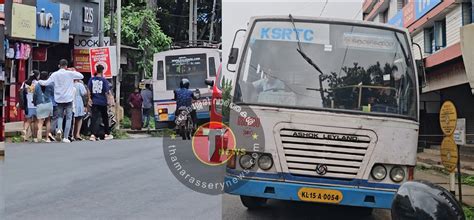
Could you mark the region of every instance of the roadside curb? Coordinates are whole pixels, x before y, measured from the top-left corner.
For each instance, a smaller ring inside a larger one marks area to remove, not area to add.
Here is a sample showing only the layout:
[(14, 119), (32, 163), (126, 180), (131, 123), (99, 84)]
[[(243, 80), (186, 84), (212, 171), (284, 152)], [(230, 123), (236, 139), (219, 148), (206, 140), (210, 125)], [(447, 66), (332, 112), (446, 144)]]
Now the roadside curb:
[(139, 130), (124, 129), (120, 129), (123, 131), (129, 134), (151, 134), (149, 133), (160, 131), (156, 129), (151, 130), (153, 129)]
[[(418, 158), (418, 160), (416, 164), (418, 166), (420, 166), (427, 169), (431, 169), (442, 172), (445, 172), (445, 170), (444, 166), (436, 164), (430, 163), (431, 162), (427, 162), (426, 163), (427, 159), (420, 161), (420, 158)], [(461, 174), (464, 175), (474, 175), (474, 171), (471, 170), (461, 169)], [(432, 160), (427, 160), (430, 161)]]

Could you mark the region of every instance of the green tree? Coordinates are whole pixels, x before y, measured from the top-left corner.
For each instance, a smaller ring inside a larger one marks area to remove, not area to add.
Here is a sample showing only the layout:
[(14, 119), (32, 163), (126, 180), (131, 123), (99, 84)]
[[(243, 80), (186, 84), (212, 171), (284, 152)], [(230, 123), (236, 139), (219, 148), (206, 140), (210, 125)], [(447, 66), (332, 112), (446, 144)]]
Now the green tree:
[[(152, 76), (153, 57), (154, 54), (169, 48), (171, 42), (171, 38), (164, 34), (156, 18), (155, 12), (145, 6), (137, 6), (132, 3), (122, 8), (122, 21), (121, 30), (122, 44), (137, 47), (144, 52), (140, 54), (130, 54), (136, 61), (140, 70), (144, 72), (145, 79)], [(110, 18), (105, 20), (106, 22), (106, 31), (110, 31)]]

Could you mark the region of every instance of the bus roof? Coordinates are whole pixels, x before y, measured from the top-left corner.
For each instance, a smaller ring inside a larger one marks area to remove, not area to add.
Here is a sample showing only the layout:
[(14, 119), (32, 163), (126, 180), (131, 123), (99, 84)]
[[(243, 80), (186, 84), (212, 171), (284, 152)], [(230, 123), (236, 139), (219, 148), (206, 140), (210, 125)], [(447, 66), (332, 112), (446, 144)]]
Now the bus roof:
[(177, 49), (159, 52), (154, 54), (156, 56), (158, 55), (162, 56), (177, 55), (182, 55), (191, 54), (215, 52), (219, 54), (220, 50), (216, 48), (184, 48), (182, 49)]
[[(355, 20), (336, 18), (315, 17), (303, 16), (293, 16), (294, 21), (310, 21), (331, 22), (345, 24), (353, 24), (366, 26), (370, 27), (379, 28), (390, 29), (394, 31), (405, 32), (408, 36), (409, 34), (408, 29), (399, 27), (392, 25), (387, 24), (368, 21)], [(273, 16), (254, 16), (250, 18), (250, 23), (252, 23), (257, 20), (288, 20), (289, 16), (287, 15), (275, 16), (271, 15)]]

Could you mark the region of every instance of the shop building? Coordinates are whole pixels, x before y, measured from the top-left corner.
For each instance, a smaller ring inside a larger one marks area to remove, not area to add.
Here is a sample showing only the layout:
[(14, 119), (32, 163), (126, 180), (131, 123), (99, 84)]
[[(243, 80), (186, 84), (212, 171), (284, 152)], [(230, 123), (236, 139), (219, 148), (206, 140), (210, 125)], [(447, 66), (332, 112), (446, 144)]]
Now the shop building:
[(424, 86), (420, 97), (420, 142), (424, 144), (440, 144), (442, 137), (442, 133), (439, 127), (439, 110), (442, 103), (446, 100), (452, 100), (457, 108), (459, 118), (466, 118), (467, 144), (474, 146), (474, 54), (474, 47), (473, 0), (365, 0), (363, 6), (364, 20), (391, 24), (408, 29), (414, 43), (413, 52), (416, 59), (424, 63), (426, 75)]
[[(74, 37), (86, 37), (97, 36), (98, 32), (98, 23), (96, 18), (98, 18), (98, 1), (94, 0), (73, 1), (73, 0), (6, 0), (4, 5), (6, 26), (5, 32), (6, 38), (4, 42), (6, 58), (4, 67), (5, 99), (5, 109), (4, 116), (5, 122), (12, 122), (24, 120), (24, 112), (17, 108), (19, 89), (28, 76), (31, 71), (35, 69), (42, 71), (53, 72), (57, 70), (59, 59), (65, 59), (69, 60), (71, 64), (74, 63)], [(85, 70), (84, 74), (91, 74)]]

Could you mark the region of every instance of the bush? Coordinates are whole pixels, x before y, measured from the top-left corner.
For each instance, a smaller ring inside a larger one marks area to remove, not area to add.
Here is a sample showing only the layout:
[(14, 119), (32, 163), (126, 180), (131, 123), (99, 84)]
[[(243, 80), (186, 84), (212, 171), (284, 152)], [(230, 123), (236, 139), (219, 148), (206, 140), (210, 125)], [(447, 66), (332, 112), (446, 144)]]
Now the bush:
[(131, 128), (131, 121), (129, 117), (125, 116), (124, 117), (121, 121), (121, 123), (120, 121), (121, 128), (126, 128), (124, 129)]

